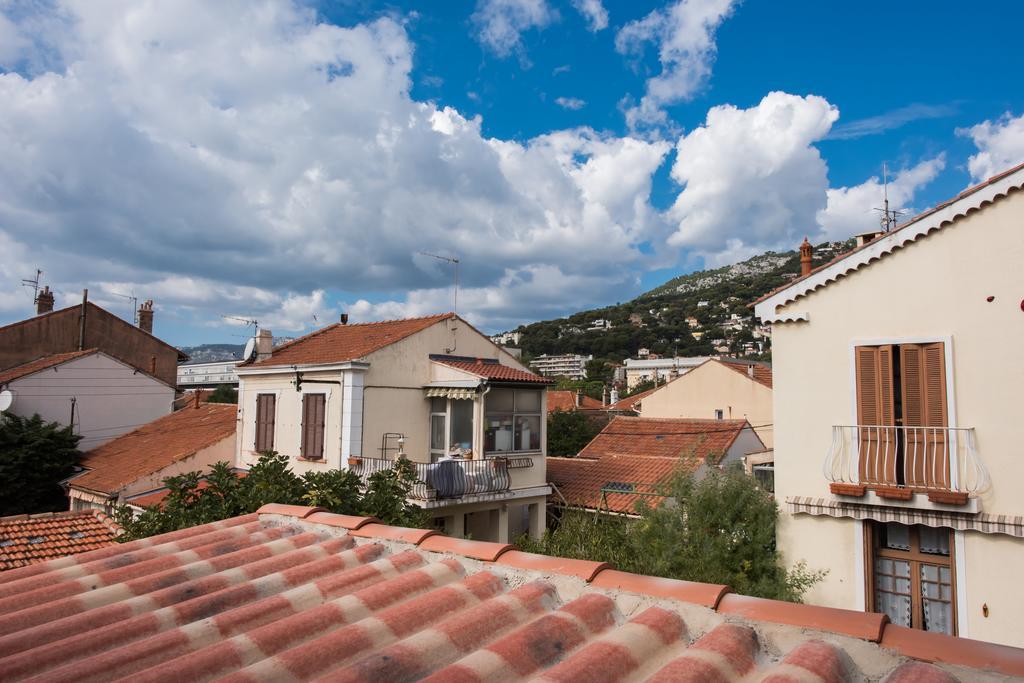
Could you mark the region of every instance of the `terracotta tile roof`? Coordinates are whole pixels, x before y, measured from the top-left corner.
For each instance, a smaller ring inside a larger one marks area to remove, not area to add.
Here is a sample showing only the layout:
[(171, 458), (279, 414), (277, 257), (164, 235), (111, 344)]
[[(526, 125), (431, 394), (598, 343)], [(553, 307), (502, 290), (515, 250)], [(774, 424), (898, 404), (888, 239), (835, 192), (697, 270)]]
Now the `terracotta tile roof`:
[(520, 382), (540, 384), (554, 384), (553, 380), (539, 375), (500, 364), (496, 359), (456, 359), (432, 356), (431, 360), (493, 381), (504, 382)]
[(428, 531), (386, 527), (371, 519), (329, 514), (314, 508), (270, 505), (253, 514), (0, 574), (0, 670), (7, 681), (31, 676), (53, 681), (103, 681), (130, 677), (134, 681), (238, 680), (431, 681), (547, 680), (552, 681), (667, 681), (812, 680), (824, 683), (861, 680), (993, 681), (1024, 674), (1024, 650), (921, 632), (909, 635), (887, 624), (886, 616), (734, 596), (727, 587), (628, 574), (596, 563), (520, 553), (508, 545), (453, 539)]
[[(547, 462), (548, 481), (554, 485), (567, 504), (592, 509), (597, 509), (626, 514), (635, 514), (637, 503), (642, 503), (650, 507), (658, 505), (664, 499), (660, 496), (644, 495), (658, 492), (658, 486), (668, 480), (678, 466), (694, 471), (699, 463), (692, 460), (682, 461), (678, 458), (654, 456), (643, 457), (611, 455), (598, 459), (580, 457), (568, 458), (548, 457)], [(618, 488), (622, 493), (606, 492), (603, 496), (601, 488)], [(562, 502), (556, 494), (549, 497), (552, 503)]]
[(106, 514), (91, 512), (70, 512), (12, 516), (0, 518), (0, 571), (12, 569), (53, 559), (90, 551), (112, 545), (120, 529)]
[(237, 406), (233, 404), (219, 404), (205, 403), (196, 408), (186, 408), (158, 419), (89, 451), (80, 464), (91, 470), (71, 480), (70, 486), (105, 493), (113, 493), (142, 476), (156, 472), (177, 461), (190, 456), (202, 449), (235, 435)]
[(600, 410), (605, 408), (600, 401), (585, 395), (581, 396), (581, 402), (578, 408), (576, 402), (577, 392), (572, 390), (551, 390), (549, 389), (547, 393), (547, 409), (549, 413), (559, 410), (568, 412), (581, 409), (586, 410)]
[(753, 366), (753, 380), (769, 388), (773, 387), (772, 378), (772, 369), (770, 365), (764, 363), (728, 358), (714, 359), (708, 362), (717, 362), (737, 372), (749, 377), (749, 368)]
[(651, 394), (664, 386), (663, 384), (659, 386), (631, 396), (624, 398), (608, 407), (609, 411), (622, 412), (636, 411), (638, 408), (637, 404), (645, 397)]
[(623, 416), (617, 416), (580, 452), (579, 457), (596, 459), (611, 456), (658, 456), (676, 459), (683, 458), (699, 463), (709, 460), (716, 463), (723, 457), (744, 428), (750, 426), (746, 420), (723, 420), (680, 418), (647, 418)]
[(55, 354), (42, 357), (24, 364), (0, 371), (0, 385), (31, 375), (42, 370), (54, 367), (72, 360), (97, 353), (98, 349), (93, 348), (86, 350)]
[(255, 363), (242, 363), (238, 367), (264, 367), (337, 363), (359, 359), (427, 328), (441, 321), (455, 317), (452, 312), (425, 317), (365, 323), (349, 324), (336, 323), (274, 348), (270, 358)]

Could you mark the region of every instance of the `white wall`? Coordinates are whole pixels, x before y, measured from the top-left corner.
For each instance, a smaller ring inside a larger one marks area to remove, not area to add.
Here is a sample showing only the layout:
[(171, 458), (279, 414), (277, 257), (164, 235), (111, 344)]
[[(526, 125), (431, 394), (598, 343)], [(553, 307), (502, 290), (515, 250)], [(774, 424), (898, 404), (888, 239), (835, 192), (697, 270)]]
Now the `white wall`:
[(16, 396), (10, 412), (27, 418), (36, 413), (46, 420), (68, 425), (71, 419), (72, 397), (75, 401), (74, 432), (83, 436), (78, 448), (86, 451), (171, 412), (175, 392), (173, 388), (102, 353), (97, 352), (11, 382), (8, 387)]

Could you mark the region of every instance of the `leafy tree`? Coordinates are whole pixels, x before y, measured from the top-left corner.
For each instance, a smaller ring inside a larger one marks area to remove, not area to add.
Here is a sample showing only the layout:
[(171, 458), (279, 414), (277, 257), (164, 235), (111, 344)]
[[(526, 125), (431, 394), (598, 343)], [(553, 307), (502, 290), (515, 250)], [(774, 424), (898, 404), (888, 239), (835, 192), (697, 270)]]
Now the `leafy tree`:
[(222, 403), (237, 404), (238, 400), (238, 393), (236, 388), (227, 384), (222, 384), (214, 389), (205, 400), (209, 403)]
[(0, 418), (0, 516), (19, 514), (66, 510), (69, 502), (58, 482), (74, 474), (74, 466), (82, 455), (76, 448), (81, 437), (74, 434), (72, 429), (55, 422), (46, 422), (37, 414), (27, 418), (4, 412)]
[(126, 505), (115, 509), (115, 517), (127, 532), (118, 540), (132, 540), (254, 512), (267, 503), (319, 506), (340, 514), (364, 514), (379, 517), (384, 523), (405, 526), (426, 526), (426, 517), (420, 508), (410, 504), (407, 498), (415, 481), (415, 471), (407, 461), (399, 461), (395, 469), (372, 474), (364, 494), (359, 477), (350, 471), (333, 470), (295, 475), (288, 466), (288, 457), (265, 451), (244, 477), (239, 477), (225, 461), (214, 464), (205, 479), (200, 472), (189, 472), (163, 480), (169, 492), (160, 505), (147, 507), (137, 516)]
[(599, 430), (595, 424), (582, 412), (557, 410), (549, 414), (547, 421), (547, 446), (549, 454), (555, 456), (575, 456), (595, 437)]
[(775, 500), (739, 469), (712, 470), (699, 480), (684, 472), (677, 472), (661, 492), (667, 497), (661, 505), (652, 508), (638, 502), (636, 519), (570, 510), (565, 513), (558, 528), (538, 541), (519, 539), (518, 544), (534, 552), (608, 562), (625, 571), (702, 582), (728, 584), (739, 593), (798, 602), (808, 589), (823, 578), (824, 572), (810, 571), (802, 561), (789, 570), (781, 566), (781, 558), (775, 546), (775, 532), (778, 510)]
[(625, 398), (631, 396), (642, 393), (654, 388), (658, 385), (653, 378), (648, 380), (643, 380), (639, 382), (631, 389), (627, 389), (621, 394), (621, 398)]

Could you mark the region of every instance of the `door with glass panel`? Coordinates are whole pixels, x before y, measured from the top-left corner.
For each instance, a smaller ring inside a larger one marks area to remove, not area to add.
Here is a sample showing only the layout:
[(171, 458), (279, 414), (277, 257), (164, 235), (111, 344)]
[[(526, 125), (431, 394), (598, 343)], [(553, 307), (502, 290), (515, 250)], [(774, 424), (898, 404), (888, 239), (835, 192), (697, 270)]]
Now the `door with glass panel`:
[(952, 536), (951, 529), (922, 526), (872, 522), (867, 524), (869, 553), (869, 604), (875, 612), (885, 613), (893, 624), (924, 630), (956, 635), (956, 594)]

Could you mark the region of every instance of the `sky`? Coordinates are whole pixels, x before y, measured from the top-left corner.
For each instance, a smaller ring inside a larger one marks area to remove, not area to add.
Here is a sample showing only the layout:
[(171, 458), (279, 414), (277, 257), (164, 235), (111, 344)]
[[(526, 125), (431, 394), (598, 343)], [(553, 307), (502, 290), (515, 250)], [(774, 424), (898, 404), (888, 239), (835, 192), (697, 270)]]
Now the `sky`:
[(488, 332), (629, 299), (677, 275), (812, 241), (843, 239), (878, 226), (883, 162), (889, 167), (889, 203), (909, 216), (1024, 160), (1024, 54), (1017, 48), (1024, 4), (1006, 0), (972, 12), (959, 3), (799, 3), (785, 0), (621, 2), (609, 0), (504, 0), (393, 2), (270, 0), (0, 0), (0, 325), (32, 315), (32, 292), (21, 283), (40, 268), (60, 307), (78, 302), (85, 287), (91, 300), (131, 320), (131, 296), (155, 301), (155, 334), (176, 345), (243, 341), (248, 318), (280, 336), (297, 336), (348, 315), (355, 322), (429, 314), (453, 308), (453, 266), (427, 254), (459, 258), (457, 310)]

